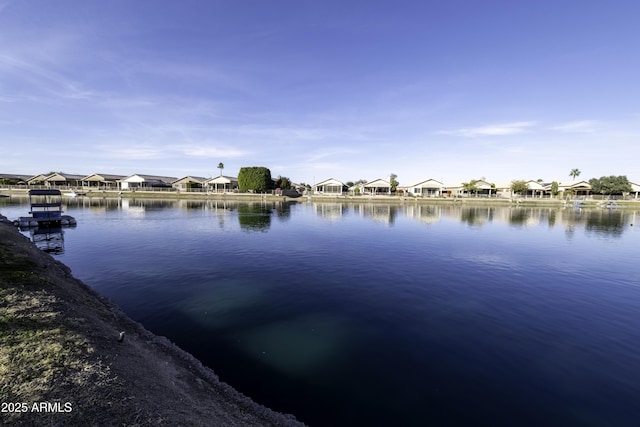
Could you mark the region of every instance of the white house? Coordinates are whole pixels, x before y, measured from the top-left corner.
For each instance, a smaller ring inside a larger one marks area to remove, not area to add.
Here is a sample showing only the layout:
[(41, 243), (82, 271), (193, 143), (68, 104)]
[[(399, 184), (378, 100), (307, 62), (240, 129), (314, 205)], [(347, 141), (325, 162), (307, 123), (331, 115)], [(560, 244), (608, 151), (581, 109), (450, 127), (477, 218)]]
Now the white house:
[(238, 188), (238, 181), (237, 177), (233, 177), (221, 175), (219, 176), (205, 180), (203, 184), (208, 191), (219, 193), (232, 192)]
[(121, 186), (122, 190), (139, 189), (166, 188), (171, 187), (171, 183), (178, 179), (175, 177), (167, 177), (147, 175), (138, 174), (134, 174), (124, 178), (121, 182)]
[(382, 179), (377, 179), (367, 183), (363, 185), (363, 193), (371, 195), (384, 194), (391, 194), (391, 185), (389, 181)]
[(126, 177), (122, 175), (118, 175), (104, 174), (95, 173), (90, 175), (89, 175), (82, 178), (82, 183), (83, 187), (110, 188), (117, 188), (121, 180)]
[(409, 185), (399, 186), (399, 188), (408, 193), (415, 196), (428, 197), (437, 197), (442, 195), (444, 186), (443, 183), (434, 179), (430, 179), (413, 184)]
[(176, 180), (171, 183), (172, 187), (180, 191), (187, 191), (185, 192), (194, 191), (198, 191), (202, 189), (203, 185), (207, 178), (201, 177), (186, 176)]
[(313, 188), (313, 193), (317, 195), (342, 195), (347, 189), (346, 185), (340, 181), (333, 178), (329, 178), (314, 185)]
[(629, 194), (636, 199), (638, 199), (640, 195), (640, 185), (636, 184), (637, 183), (630, 182), (632, 190), (633, 191)]

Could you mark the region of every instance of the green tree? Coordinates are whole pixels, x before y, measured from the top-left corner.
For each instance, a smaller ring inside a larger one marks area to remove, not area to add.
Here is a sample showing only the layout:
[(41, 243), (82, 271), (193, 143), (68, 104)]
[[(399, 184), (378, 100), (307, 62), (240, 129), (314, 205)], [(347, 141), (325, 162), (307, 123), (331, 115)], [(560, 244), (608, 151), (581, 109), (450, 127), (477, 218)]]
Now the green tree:
[(573, 170), (572, 168), (569, 174), (573, 179), (573, 180), (581, 174), (581, 171), (579, 169), (575, 168)]
[(220, 169), (220, 176), (222, 176), (222, 170), (224, 169), (224, 165), (221, 161), (216, 168)]
[(479, 188), (477, 185), (478, 180), (471, 180), (471, 181), (463, 183), (462, 182), (464, 192), (477, 194), (477, 190), (478, 192)]
[(353, 181), (348, 181), (344, 184), (348, 187), (349, 187), (349, 188), (354, 186), (355, 185)]
[(511, 186), (510, 187), (512, 191), (516, 194), (520, 194), (521, 195), (529, 189), (529, 186), (527, 182), (523, 180), (515, 180), (511, 182)]
[(593, 178), (588, 181), (594, 193), (605, 195), (619, 195), (633, 191), (632, 190), (631, 185), (626, 176), (616, 176), (613, 175), (609, 176), (603, 176), (597, 179)]
[(275, 187), (283, 189), (283, 190), (291, 188), (292, 185), (290, 179), (286, 177), (282, 177), (280, 175), (276, 181)]
[(390, 177), (391, 192), (395, 192), (399, 183), (397, 180), (397, 175), (391, 172)]
[(241, 167), (238, 176), (238, 186), (240, 191), (244, 191), (265, 192), (272, 189), (273, 183), (270, 170), (265, 167), (253, 166), (255, 167)]
[(557, 195), (559, 192), (559, 185), (557, 181), (553, 181), (551, 184), (551, 188), (550, 189), (552, 196), (557, 196)]

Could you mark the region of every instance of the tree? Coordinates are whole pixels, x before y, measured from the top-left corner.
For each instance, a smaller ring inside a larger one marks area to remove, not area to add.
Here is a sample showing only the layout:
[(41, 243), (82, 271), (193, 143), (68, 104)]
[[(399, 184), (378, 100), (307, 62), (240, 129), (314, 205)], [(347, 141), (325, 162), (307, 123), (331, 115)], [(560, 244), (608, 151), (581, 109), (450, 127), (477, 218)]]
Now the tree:
[(264, 192), (272, 189), (273, 183), (269, 169), (265, 167), (259, 167), (256, 166), (252, 167), (241, 167), (238, 176), (238, 186), (240, 191), (245, 191)]
[(222, 176), (222, 170), (224, 169), (224, 165), (221, 161), (216, 168), (220, 169), (220, 176)]
[(353, 187), (355, 185), (353, 181), (347, 181), (345, 185), (350, 188), (351, 187)]
[(477, 194), (477, 190), (478, 192), (479, 188), (477, 185), (478, 180), (471, 180), (470, 182), (462, 183), (464, 192), (469, 193), (473, 192), (473, 193)]
[(390, 176), (390, 183), (391, 189), (390, 187), (391, 192), (395, 192), (399, 183), (397, 180), (397, 175), (393, 173), (391, 173)]
[(575, 168), (573, 169), (571, 169), (569, 176), (570, 176), (574, 179), (573, 180), (581, 174), (581, 171), (579, 169)]
[(616, 176), (613, 175), (609, 176), (603, 176), (599, 179), (593, 178), (588, 181), (594, 193), (605, 195), (619, 195), (633, 191), (632, 190), (631, 185), (626, 176)]
[(529, 187), (527, 182), (523, 180), (515, 180), (511, 182), (511, 189), (514, 193), (522, 195), (522, 193), (526, 192), (527, 191)]
[(276, 181), (275, 188), (287, 189), (291, 188), (292, 185), (290, 179), (286, 177), (282, 177), (280, 175)]
[(557, 181), (553, 181), (551, 184), (551, 188), (550, 189), (552, 196), (557, 196), (557, 195), (559, 192), (559, 185)]

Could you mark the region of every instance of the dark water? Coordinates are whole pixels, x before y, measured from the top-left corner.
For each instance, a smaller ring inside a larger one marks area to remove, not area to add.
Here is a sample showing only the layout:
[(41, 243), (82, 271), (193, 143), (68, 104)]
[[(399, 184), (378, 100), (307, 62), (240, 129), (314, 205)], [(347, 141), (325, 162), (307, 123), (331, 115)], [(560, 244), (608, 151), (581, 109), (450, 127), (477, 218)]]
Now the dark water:
[[(66, 212), (78, 218), (78, 228), (63, 231), (64, 250), (58, 257), (73, 269), (75, 275), (118, 303), (128, 314), (154, 332), (165, 335), (214, 369), (221, 379), (274, 410), (293, 413), (302, 421), (317, 426), (386, 425), (531, 425), (639, 425), (640, 419), (640, 214), (636, 209), (594, 210), (351, 204), (280, 204), (167, 201), (94, 201), (70, 200)], [(0, 212), (11, 219), (24, 214), (25, 206), (13, 205), (0, 201)]]

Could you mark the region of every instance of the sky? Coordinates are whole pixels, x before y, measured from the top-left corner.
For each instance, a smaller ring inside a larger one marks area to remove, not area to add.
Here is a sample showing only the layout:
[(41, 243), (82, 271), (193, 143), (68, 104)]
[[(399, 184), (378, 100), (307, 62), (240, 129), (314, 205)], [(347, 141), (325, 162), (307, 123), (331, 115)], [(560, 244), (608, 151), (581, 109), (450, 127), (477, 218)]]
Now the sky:
[(401, 185), (433, 178), (448, 183), (484, 178), (493, 183), (519, 179), (570, 182), (569, 170), (579, 168), (581, 180), (606, 175), (624, 175), (640, 183), (640, 5), (637, 0), (436, 1), (318, 0), (230, 0), (226, 1), (98, 0), (0, 0), (0, 172), (31, 175), (53, 171), (87, 175), (95, 173), (209, 177), (219, 175), (218, 163), (224, 163), (223, 175), (236, 176), (242, 166), (266, 166), (276, 175), (311, 184), (332, 177), (343, 181), (372, 180), (396, 174)]

